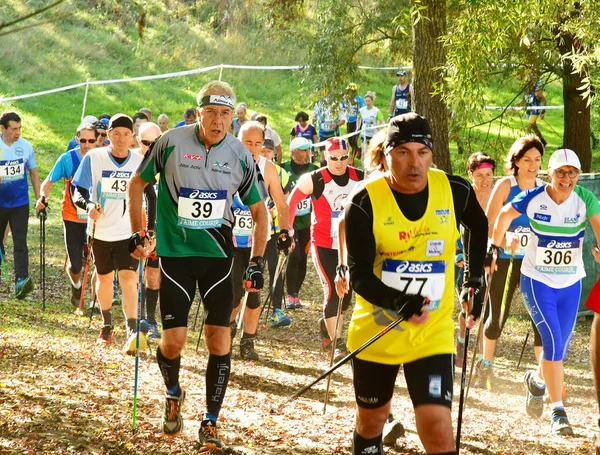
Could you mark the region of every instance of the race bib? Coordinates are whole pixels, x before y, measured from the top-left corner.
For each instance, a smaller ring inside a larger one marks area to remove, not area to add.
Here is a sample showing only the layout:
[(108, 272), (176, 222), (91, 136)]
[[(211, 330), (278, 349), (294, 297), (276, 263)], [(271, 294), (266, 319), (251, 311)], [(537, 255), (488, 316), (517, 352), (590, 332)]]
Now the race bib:
[(210, 191), (212, 190), (200, 190), (181, 187), (178, 203), (178, 225), (190, 229), (202, 229), (217, 228), (222, 226), (223, 216), (225, 212), (227, 192), (226, 190)]
[(25, 166), (24, 162), (22, 158), (21, 159), (0, 161), (0, 180), (4, 182), (20, 180), (25, 177)]
[(85, 210), (80, 208), (79, 206), (75, 205), (77, 216), (79, 220), (87, 220), (88, 218), (88, 214)]
[(102, 171), (101, 188), (102, 196), (108, 199), (119, 200), (126, 200), (127, 187), (132, 174), (132, 171)]
[(515, 257), (523, 257), (530, 239), (530, 227), (517, 226), (511, 231), (507, 231), (505, 235), (506, 241), (506, 248), (504, 248), (504, 252), (509, 255), (511, 254), (511, 245), (515, 237), (518, 242), (518, 246), (515, 253)]
[(444, 293), (445, 283), (445, 261), (411, 261), (386, 259), (383, 264), (382, 273), (382, 282), (388, 286), (408, 294), (417, 294), (430, 299), (429, 310), (432, 311), (437, 309)]
[(336, 124), (332, 121), (323, 121), (321, 124), (321, 129), (325, 131), (331, 131), (335, 129), (334, 125)]
[(537, 246), (535, 262), (535, 269), (543, 273), (564, 275), (576, 273), (581, 253), (580, 243), (580, 239), (572, 240), (558, 241), (554, 239), (550, 240), (540, 238)]
[(234, 215), (234, 220), (233, 235), (239, 236), (250, 237), (252, 234), (252, 218), (250, 210), (245, 210), (238, 208), (236, 208), (233, 213)]
[(297, 212), (296, 214), (297, 216), (301, 216), (310, 214), (311, 210), (311, 200), (310, 196), (308, 196), (298, 204), (297, 208)]
[(408, 100), (404, 98), (401, 98), (396, 100), (396, 109), (407, 109), (408, 107)]
[(330, 235), (332, 239), (337, 240), (338, 238), (338, 230), (339, 224), (342, 219), (343, 215), (343, 211), (332, 211), (331, 216), (331, 224)]

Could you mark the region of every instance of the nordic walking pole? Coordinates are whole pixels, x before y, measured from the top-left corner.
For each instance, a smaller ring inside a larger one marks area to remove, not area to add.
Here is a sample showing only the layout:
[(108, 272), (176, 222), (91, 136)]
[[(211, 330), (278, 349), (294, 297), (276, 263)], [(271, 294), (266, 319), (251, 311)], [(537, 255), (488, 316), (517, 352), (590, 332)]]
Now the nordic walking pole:
[[(262, 316), (262, 313), (266, 307), (267, 309), (264, 324), (268, 328), (267, 322), (268, 322), (269, 313), (272, 303), (272, 298), (276, 288), (279, 278), (283, 271), (286, 266), (288, 256), (280, 252), (278, 259), (278, 263), (277, 263), (273, 281), (269, 294), (261, 310), (261, 315), (259, 315), (259, 321)], [(245, 308), (241, 309), (242, 314), (239, 320), (242, 320), (243, 312)]]
[(519, 369), (524, 353), (525, 349), (526, 348), (529, 336), (530, 336), (531, 328), (529, 328), (526, 334), (526, 335), (521, 351), (517, 366), (517, 369)]
[(139, 262), (139, 280), (138, 301), (138, 306), (136, 328), (136, 339), (135, 362), (134, 385), (133, 410), (132, 423), (132, 433), (136, 433), (137, 413), (137, 394), (138, 388), (139, 366), (139, 354), (140, 332), (140, 324), (141, 314), (142, 298), (141, 287), (143, 283), (143, 265), (145, 261), (142, 258)]
[(37, 215), (40, 221), (40, 280), (42, 288), (42, 308), (44, 311), (46, 307), (45, 304), (45, 238), (46, 234), (45, 232), (46, 224), (45, 226), (46, 218), (47, 214), (46, 209), (48, 206), (47, 198), (42, 198), (42, 203), (44, 204), (44, 208), (37, 211)]
[[(90, 238), (87, 245), (86, 263), (85, 265), (83, 278), (79, 305), (78, 312), (79, 315), (83, 315), (83, 305), (85, 290), (87, 282), (87, 278), (89, 269), (90, 259), (92, 252), (93, 243), (95, 234), (96, 224), (96, 220), (94, 220), (92, 231)], [(91, 312), (93, 315), (93, 308)]]
[[(330, 364), (330, 368), (334, 365), (335, 350), (337, 345), (338, 331), (341, 314), (341, 309), (343, 304), (343, 300), (344, 296), (339, 298), (337, 313), (336, 316), (335, 332), (331, 346)], [(327, 380), (326, 391), (323, 410), (323, 414), (325, 414), (328, 401), (330, 385), (332, 375), (328, 375)]]
[(486, 290), (484, 296), (482, 311), (480, 318), (480, 322), (475, 346), (471, 362), (469, 374), (467, 383), (466, 388), (465, 397), (465, 401), (467, 401), (473, 374), (475, 362), (477, 356), (479, 344), (483, 334), (484, 323), (485, 315), (490, 296), (490, 292), (493, 274), (493, 267), (495, 267), (495, 261), (493, 261), (486, 282), (487, 280)]
[(286, 400), (275, 407), (271, 408), (271, 412), (274, 413), (278, 412), (281, 408), (293, 401), (303, 394), (313, 386), (342, 366), (389, 332), (402, 322), (404, 321), (404, 316), (399, 315), (399, 317), (388, 325), (382, 331), (375, 335), (354, 351), (350, 353), (310, 383), (299, 389)]
[[(464, 358), (462, 367), (461, 382), (459, 405), (457, 426), (456, 445), (456, 451), (457, 455), (460, 453), (460, 442), (462, 426), (462, 421), (465, 402), (465, 394), (467, 370), (468, 349), (470, 334), (470, 330), (467, 325), (465, 333)], [(469, 311), (473, 306), (474, 289), (470, 288), (468, 292), (468, 305)], [(465, 323), (469, 314), (465, 313)]]

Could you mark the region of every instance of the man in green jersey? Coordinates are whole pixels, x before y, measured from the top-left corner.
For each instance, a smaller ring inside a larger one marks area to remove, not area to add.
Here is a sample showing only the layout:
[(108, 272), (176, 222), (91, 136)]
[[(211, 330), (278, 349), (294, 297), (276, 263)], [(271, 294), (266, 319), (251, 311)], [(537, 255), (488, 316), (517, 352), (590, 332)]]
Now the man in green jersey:
[(157, 351), (157, 362), (166, 384), (166, 397), (162, 428), (165, 433), (175, 435), (183, 428), (181, 409), (186, 394), (179, 384), (180, 354), (185, 344), (189, 311), (198, 285), (206, 313), (205, 338), (209, 356), (206, 372), (206, 409), (199, 432), (201, 451), (221, 448), (222, 444), (217, 436), (216, 423), (229, 379), (230, 367), (230, 315), (233, 308), (233, 285), (232, 274), (233, 248), (232, 237), (233, 215), (231, 210), (232, 198), (236, 192), (249, 208), (253, 219), (253, 243), (251, 259), (244, 277), (244, 288), (254, 293), (263, 287), (263, 255), (268, 235), (268, 215), (263, 199), (264, 183), (251, 154), (229, 131), (232, 122), (235, 97), (233, 89), (225, 82), (213, 81), (206, 84), (198, 93), (198, 122), (168, 131), (155, 141), (132, 179), (129, 194), (129, 207), (132, 226), (132, 254), (139, 259), (147, 255), (145, 237), (142, 231), (141, 218), (142, 188), (160, 172), (157, 207), (156, 242), (161, 271), (160, 306), (163, 325), (163, 336)]

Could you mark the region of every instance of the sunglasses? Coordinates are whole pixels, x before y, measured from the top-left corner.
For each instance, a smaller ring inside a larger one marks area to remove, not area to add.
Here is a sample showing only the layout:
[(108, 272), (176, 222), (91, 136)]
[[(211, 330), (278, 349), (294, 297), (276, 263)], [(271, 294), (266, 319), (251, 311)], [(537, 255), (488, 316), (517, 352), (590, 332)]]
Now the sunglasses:
[(140, 142), (144, 145), (148, 147), (153, 143), (153, 141), (145, 140), (142, 139)]
[(337, 156), (333, 155), (329, 155), (329, 159), (330, 159), (333, 161), (344, 161), (348, 159), (349, 158), (349, 154), (345, 154), (347, 155)]
[(89, 144), (96, 143), (96, 139), (79, 139), (79, 143), (82, 144), (91, 143)]
[(99, 133), (98, 135), (101, 137), (107, 137), (107, 133)]

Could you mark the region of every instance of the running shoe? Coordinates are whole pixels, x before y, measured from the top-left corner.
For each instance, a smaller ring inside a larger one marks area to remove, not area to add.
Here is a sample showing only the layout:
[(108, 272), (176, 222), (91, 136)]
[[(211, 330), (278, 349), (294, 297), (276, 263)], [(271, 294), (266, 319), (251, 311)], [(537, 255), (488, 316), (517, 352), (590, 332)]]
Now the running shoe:
[[(123, 348), (123, 352), (129, 355), (135, 355), (136, 351), (136, 344), (137, 332), (133, 331), (128, 331), (128, 337), (126, 342)], [(144, 351), (147, 347), (147, 343), (146, 336), (144, 332), (140, 331), (139, 336), (139, 351)]]
[(259, 356), (255, 350), (254, 345), (254, 340), (250, 338), (243, 339), (240, 340), (240, 357), (244, 360), (259, 360)]
[(455, 347), (456, 351), (455, 358), (455, 367), (460, 368), (462, 368), (464, 362), (465, 352), (465, 346), (464, 342), (460, 342), (457, 337)]
[(528, 415), (535, 418), (541, 418), (543, 411), (543, 397), (546, 389), (545, 385), (541, 387), (535, 383), (534, 379), (535, 375), (535, 370), (527, 370), (524, 377), (524, 381), (526, 390), (526, 410)]
[(79, 306), (80, 299), (82, 290), (82, 287), (76, 288), (72, 285), (71, 284), (71, 288), (72, 294), (70, 300), (71, 304), (74, 308), (78, 308)]
[(476, 367), (476, 372), (477, 376), (474, 383), (473, 387), (475, 388), (486, 389), (490, 392), (492, 390), (493, 368), (492, 366), (483, 367), (483, 359), (478, 359)]
[(200, 453), (204, 453), (208, 452), (212, 450), (220, 449), (224, 446), (219, 439), (217, 433), (217, 429), (216, 422), (210, 419), (206, 419), (201, 422), (198, 436), (200, 445)]
[(402, 424), (399, 420), (395, 420), (392, 414), (390, 414), (385, 424), (384, 425), (382, 437), (383, 437), (383, 443), (385, 446), (392, 447), (395, 445), (397, 439), (405, 435), (405, 430)]
[(336, 363), (340, 361), (348, 355), (349, 353), (348, 349), (344, 341), (340, 339), (336, 343), (336, 348), (334, 354), (334, 363)]
[(551, 433), (555, 435), (570, 436), (574, 435), (572, 428), (569, 423), (566, 412), (563, 408), (557, 408), (552, 411), (551, 420)]
[(150, 324), (150, 329), (147, 336), (152, 339), (159, 339), (161, 338), (161, 334), (158, 327), (157, 323), (153, 323), (155, 324)]
[(187, 393), (182, 388), (180, 396), (165, 395), (165, 407), (162, 422), (162, 430), (165, 434), (174, 436), (180, 433), (183, 428), (183, 419), (181, 414), (181, 410)]
[(286, 301), (285, 303), (286, 309), (301, 309), (302, 305), (297, 294), (290, 294), (286, 296)]
[(291, 326), (292, 322), (291, 320), (281, 309), (277, 308), (274, 312), (270, 319), (270, 327), (274, 328), (285, 327)]
[(139, 324), (140, 332), (144, 334), (149, 334), (147, 333), (151, 330), (152, 324), (150, 324), (147, 320), (143, 319), (141, 319)]
[(112, 343), (114, 334), (112, 326), (106, 325), (105, 324), (100, 331), (97, 341), (98, 344), (103, 344), (109, 347)]
[(331, 349), (331, 339), (330, 339), (324, 318), (319, 318), (318, 323), (319, 330), (320, 334), (320, 336), (322, 339), (322, 346), (324, 350), (325, 351), (329, 353)]
[(34, 290), (34, 286), (33, 282), (29, 276), (24, 278), (17, 278), (15, 289), (15, 294), (16, 298), (20, 300), (25, 299), (26, 296)]

